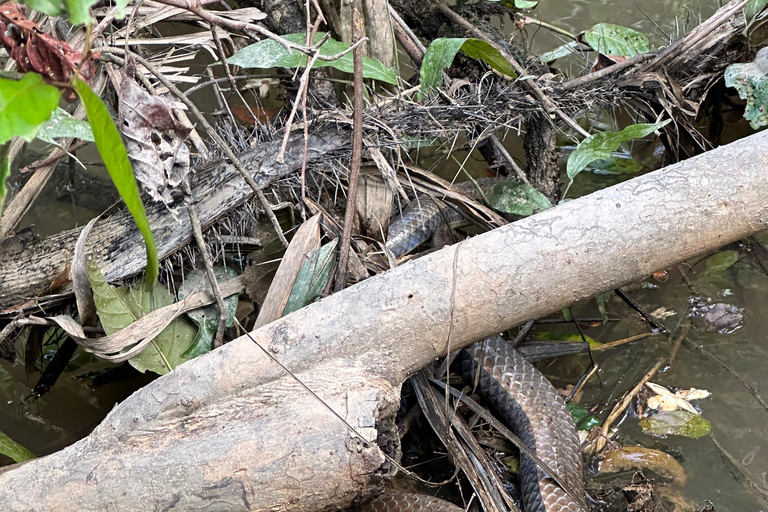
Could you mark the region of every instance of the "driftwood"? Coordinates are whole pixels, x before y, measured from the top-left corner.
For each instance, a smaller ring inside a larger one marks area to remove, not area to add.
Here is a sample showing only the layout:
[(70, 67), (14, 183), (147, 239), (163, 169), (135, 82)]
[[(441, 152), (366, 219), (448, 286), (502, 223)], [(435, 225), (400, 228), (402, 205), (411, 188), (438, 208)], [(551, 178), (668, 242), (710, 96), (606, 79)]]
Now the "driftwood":
[[(53, 279), (64, 271), (71, 260), (76, 240), (82, 228), (77, 228), (37, 241), (24, 243), (14, 238), (8, 239), (0, 244), (0, 307), (7, 307), (44, 292), (49, 288)], [(96, 224), (88, 239), (86, 249), (89, 255), (97, 259), (106, 279), (113, 281), (134, 275), (147, 266), (143, 241), (128, 212), (124, 211)], [(255, 194), (232, 165), (219, 161), (196, 171), (193, 183), (201, 225), (205, 228), (250, 199)], [(276, 161), (281, 141), (265, 143), (238, 156), (244, 166), (252, 171), (252, 175), (259, 187), (264, 188), (278, 179), (299, 170), (302, 162), (304, 142), (301, 134), (290, 138), (283, 164)], [(147, 214), (157, 242), (160, 257), (164, 258), (186, 245), (193, 237), (186, 204), (180, 202), (169, 208), (158, 202), (147, 207)], [(310, 136), (307, 160), (313, 162), (348, 144), (349, 137), (344, 131), (331, 128)]]
[[(396, 408), (400, 383), (419, 368), (438, 357), (488, 335), (560, 309), (572, 303), (645, 276), (658, 269), (768, 228), (768, 133), (762, 132), (667, 168), (617, 185), (444, 249), (367, 280), (252, 332), (252, 337), (314, 391), (362, 435), (383, 445), (392, 441), (391, 418)], [(0, 501), (5, 511), (174, 510), (318, 510), (349, 505), (355, 498), (378, 491), (386, 463), (379, 450), (363, 443), (342, 423), (245, 336), (186, 364), (146, 386), (115, 408), (90, 436), (57, 453), (24, 464), (0, 474)]]

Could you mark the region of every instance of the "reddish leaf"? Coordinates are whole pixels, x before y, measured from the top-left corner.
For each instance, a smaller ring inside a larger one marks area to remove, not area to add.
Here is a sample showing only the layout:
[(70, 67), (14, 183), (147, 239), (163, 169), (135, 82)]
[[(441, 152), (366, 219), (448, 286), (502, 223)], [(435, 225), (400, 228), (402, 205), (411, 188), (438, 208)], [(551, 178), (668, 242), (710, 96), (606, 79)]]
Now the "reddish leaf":
[[(82, 52), (74, 50), (65, 42), (43, 32), (36, 23), (32, 22), (22, 14), (20, 5), (12, 2), (8, 2), (0, 5), (0, 42), (16, 62), (20, 71), (25, 72), (34, 71), (55, 82), (69, 82), (82, 58)], [(86, 81), (92, 77), (95, 69), (90, 57), (82, 66), (79, 76)], [(76, 96), (72, 93), (64, 97), (72, 102)]]

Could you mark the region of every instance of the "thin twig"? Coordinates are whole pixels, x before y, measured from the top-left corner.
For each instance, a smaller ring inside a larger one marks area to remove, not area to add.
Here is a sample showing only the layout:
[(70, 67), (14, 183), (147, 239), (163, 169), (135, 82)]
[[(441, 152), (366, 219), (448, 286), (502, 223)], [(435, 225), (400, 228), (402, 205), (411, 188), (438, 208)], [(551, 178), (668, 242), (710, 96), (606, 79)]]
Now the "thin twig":
[(515, 161), (495, 134), (491, 134), (489, 138), (498, 151), (503, 156), (505, 160), (510, 166), (519, 180), (526, 184), (530, 184), (523, 170), (519, 167)]
[(226, 326), (227, 312), (217, 280), (215, 276), (211, 259), (204, 239), (200, 222), (197, 212), (196, 203), (193, 196), (187, 175), (182, 181), (185, 199), (194, 237), (204, 264), (211, 289), (219, 309), (219, 316), (217, 329), (213, 344), (213, 348), (217, 348), (221, 346), (223, 341), (224, 330)]
[(61, 147), (53, 151), (47, 158), (33, 162), (18, 171), (22, 174), (33, 171), (44, 166), (52, 164), (65, 157), (92, 143), (86, 140), (78, 140), (65, 148)]
[[(319, 50), (313, 54), (300, 80), (300, 86), (299, 95), (305, 95), (308, 88), (310, 73), (316, 61), (319, 59), (326, 61), (335, 61), (342, 57), (351, 51), (355, 51), (359, 46), (369, 39), (365, 37), (357, 41), (347, 49), (332, 56), (321, 56)], [(300, 102), (296, 101), (285, 126), (285, 133), (282, 145), (276, 161), (282, 163), (284, 160), (284, 154), (291, 132), (291, 127)], [(327, 34), (320, 43), (324, 42), (330, 36)]]
[(339, 259), (334, 291), (339, 291), (344, 288), (349, 257), (352, 230), (356, 208), (356, 201), (359, 175), (362, 157), (363, 100), (363, 74), (362, 57), (363, 47), (357, 43), (363, 40), (364, 31), (362, 14), (356, 7), (353, 12), (352, 37), (357, 42), (353, 53), (354, 75), (353, 136), (353, 142), (344, 225), (340, 243)]
[(666, 364), (671, 364), (683, 340), (687, 335), (691, 325), (689, 323), (675, 340), (672, 348), (668, 356), (661, 357), (629, 392), (625, 394), (622, 400), (616, 404), (604, 422), (596, 446), (596, 451), (600, 451), (605, 445), (611, 425), (622, 415), (632, 400), (643, 387), (657, 372), (660, 368)]

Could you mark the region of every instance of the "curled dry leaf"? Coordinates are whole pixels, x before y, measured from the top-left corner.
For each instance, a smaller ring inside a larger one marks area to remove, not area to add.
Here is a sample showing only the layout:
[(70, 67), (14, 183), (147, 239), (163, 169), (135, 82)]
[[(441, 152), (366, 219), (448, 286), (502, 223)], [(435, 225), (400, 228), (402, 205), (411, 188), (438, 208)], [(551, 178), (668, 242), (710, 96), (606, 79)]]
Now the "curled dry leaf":
[(184, 142), (191, 130), (177, 122), (172, 112), (170, 103), (166, 98), (151, 95), (141, 87), (126, 72), (120, 85), (119, 96), (119, 107), (121, 119), (121, 129), (129, 156), (132, 162), (136, 179), (142, 183), (149, 194), (156, 201), (162, 201), (168, 204), (173, 204), (172, 191), (178, 187), (189, 171), (190, 159), (189, 149)]
[(701, 414), (691, 405), (690, 401), (697, 400), (710, 396), (709, 391), (693, 388), (686, 390), (680, 390), (675, 393), (673, 393), (665, 387), (657, 384), (648, 382), (646, 386), (656, 394), (648, 399), (647, 405), (650, 408), (663, 411), (675, 411), (680, 409), (688, 411), (696, 415)]
[[(79, 344), (86, 351), (92, 353), (101, 360), (114, 363), (123, 362), (137, 355), (160, 333), (176, 318), (186, 312), (209, 305), (216, 301), (210, 292), (198, 292), (188, 297), (183, 301), (170, 304), (147, 314), (119, 331), (99, 338), (87, 338), (82, 328), (72, 317), (63, 315), (50, 318)], [(245, 289), (245, 281), (241, 276), (220, 284), (220, 291), (226, 296), (239, 293)]]
[[(20, 5), (12, 2), (8, 2), (0, 5), (0, 42), (17, 64), (19, 70), (23, 72), (37, 72), (53, 82), (68, 82), (75, 73), (82, 58), (82, 52), (73, 49), (65, 42), (43, 32), (37, 24), (28, 19), (22, 14)], [(94, 66), (91, 56), (82, 65), (79, 75), (82, 80), (87, 81), (94, 75)], [(77, 97), (72, 90), (63, 94), (68, 101), (74, 101)]]

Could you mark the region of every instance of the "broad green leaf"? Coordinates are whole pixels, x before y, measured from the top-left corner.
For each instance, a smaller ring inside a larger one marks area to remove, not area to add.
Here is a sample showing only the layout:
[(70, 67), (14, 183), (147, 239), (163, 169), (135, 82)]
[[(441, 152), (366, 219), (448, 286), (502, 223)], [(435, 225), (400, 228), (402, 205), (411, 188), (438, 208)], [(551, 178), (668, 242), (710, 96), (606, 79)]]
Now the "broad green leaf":
[[(97, 0), (21, 0), (35, 10), (42, 12), (51, 16), (59, 16), (64, 14), (68, 15), (70, 22), (74, 25), (87, 24), (91, 24), (96, 21), (90, 14), (90, 8)], [(123, 7), (125, 4), (125, 0), (123, 0)]]
[(147, 290), (151, 290), (156, 282), (159, 270), (157, 248), (146, 214), (125, 146), (111, 116), (103, 102), (84, 81), (74, 78), (73, 83), (86, 109), (88, 118), (94, 133), (96, 145), (113, 182), (124, 201), (144, 239), (146, 250), (147, 262), (145, 286)]
[(11, 175), (10, 144), (7, 143), (0, 146), (0, 216), (2, 213), (5, 200), (8, 192), (7, 187), (7, 178)]
[(744, 8), (745, 18), (749, 21), (753, 20), (755, 16), (761, 12), (768, 4), (768, 0), (750, 0)]
[(601, 345), (601, 343), (589, 336), (584, 335), (584, 339), (580, 334), (551, 331), (542, 331), (544, 332), (539, 332), (533, 337), (537, 341), (556, 341), (574, 343), (583, 342), (585, 339), (591, 348), (596, 347)]
[[(90, 260), (88, 264), (88, 276), (90, 281), (99, 318), (106, 334), (112, 334), (119, 331), (154, 310), (173, 303), (173, 297), (162, 285), (156, 284), (150, 292), (140, 282), (134, 287), (125, 286), (115, 287), (108, 284), (101, 274), (94, 261)], [(162, 375), (189, 359), (182, 355), (189, 349), (196, 334), (196, 328), (183, 316), (175, 319), (153, 340), (145, 348), (141, 353), (129, 360), (130, 364), (140, 372), (149, 370)]]
[(321, 294), (331, 276), (335, 263), (335, 249), (337, 241), (333, 240), (317, 249), (311, 250), (298, 273), (289, 297), (282, 314), (284, 316), (309, 304)]
[(703, 275), (714, 274), (720, 274), (732, 266), (738, 261), (739, 257), (738, 251), (730, 250), (725, 250), (718, 253), (706, 260), (706, 268), (703, 273)]
[(571, 41), (560, 46), (548, 52), (546, 52), (540, 56), (540, 61), (546, 63), (555, 61), (558, 59), (571, 55), (575, 53), (577, 48), (581, 46), (577, 41)]
[(35, 455), (29, 450), (20, 444), (14, 441), (0, 430), (0, 454), (7, 456), (17, 463), (35, 458)]
[[(219, 314), (219, 307), (214, 304), (209, 306), (187, 312), (187, 316), (198, 326), (198, 331), (190, 347), (182, 356), (187, 359), (191, 359), (210, 351), (212, 347), (212, 342), (218, 328)], [(202, 270), (195, 270), (185, 276), (184, 280), (178, 291), (178, 300), (182, 301), (188, 296), (198, 292), (211, 289), (206, 271)], [(223, 298), (226, 311), (226, 327), (232, 327), (238, 304), (238, 294)], [(237, 273), (232, 267), (213, 266), (215, 278), (221, 282), (237, 277)]]
[(646, 418), (642, 419), (639, 423), (644, 433), (658, 436), (679, 435), (691, 438), (698, 438), (708, 434), (711, 430), (711, 423), (703, 417), (684, 410), (677, 410), (675, 411), (663, 411)]
[(744, 116), (750, 123), (751, 127), (755, 129), (768, 125), (768, 49), (764, 48), (757, 53), (753, 62), (740, 64), (732, 64), (727, 67), (724, 73), (725, 82), (726, 86), (735, 88), (741, 98), (747, 100)]
[(632, 29), (618, 25), (607, 23), (601, 23), (594, 26), (583, 34), (583, 38), (592, 49), (604, 55), (618, 55), (627, 57), (631, 57), (641, 53), (645, 53), (649, 51), (649, 40), (644, 34)]
[(60, 94), (58, 89), (45, 83), (41, 75), (34, 73), (27, 73), (18, 81), (0, 78), (0, 144), (4, 143), (14, 136), (18, 136), (27, 141), (32, 141), (43, 123), (50, 118), (59, 101)]
[(505, 213), (523, 216), (529, 216), (552, 207), (551, 202), (540, 192), (530, 185), (516, 182), (503, 182), (496, 185), (488, 196), (489, 206), (495, 210)]
[(512, 78), (517, 78), (517, 75), (508, 60), (495, 48), (485, 41), (471, 38), (465, 41), (461, 48), (462, 51), (472, 58), (482, 60), (487, 63), (490, 67)]
[(634, 139), (643, 137), (665, 126), (671, 120), (667, 120), (662, 122), (653, 124), (636, 124), (627, 127), (620, 132), (604, 132), (592, 135), (583, 140), (570, 155), (567, 164), (567, 176), (572, 179), (592, 162), (599, 159), (606, 159), (610, 157), (612, 152), (616, 150), (621, 143)]
[(465, 38), (437, 38), (428, 47), (423, 59), (420, 71), (421, 94), (426, 93), (425, 89), (435, 89), (442, 85), (442, 73), (443, 69), (450, 66), (454, 59), (456, 54), (467, 39)]
[(589, 410), (582, 406), (573, 402), (568, 402), (567, 405), (568, 409), (576, 424), (578, 429), (587, 431), (596, 426), (601, 426), (602, 422), (596, 417)]
[[(245, 68), (256, 68), (265, 69), (278, 67), (283, 68), (305, 67), (309, 59), (306, 55), (296, 50), (290, 53), (279, 43), (271, 39), (265, 39), (240, 50), (228, 60), (229, 64), (235, 65)], [(395, 70), (386, 66), (375, 58), (363, 57), (363, 77), (373, 79), (396, 85), (397, 81), (397, 75)], [(335, 61), (316, 60), (314, 67), (330, 66), (344, 72), (353, 73), (353, 57), (351, 51)], [(349, 49), (350, 45), (329, 38), (320, 48), (320, 55), (326, 57), (335, 55)], [(305, 33), (296, 33), (283, 36), (287, 40), (299, 44), (305, 44)], [(326, 34), (319, 31), (315, 37), (315, 43), (319, 43)]]
[(609, 158), (596, 160), (590, 163), (585, 170), (597, 174), (606, 175), (629, 174), (635, 174), (643, 170), (643, 165), (638, 161), (631, 157), (627, 158), (610, 156)]
[(491, 67), (513, 78), (517, 76), (508, 61), (501, 55), (499, 51), (486, 42), (478, 39), (466, 38), (437, 38), (429, 45), (423, 59), (420, 74), (421, 89), (420, 96), (424, 95), (431, 89), (435, 89), (442, 85), (442, 73), (443, 69), (450, 66), (459, 50), (463, 50), (470, 58), (482, 59)]
[(56, 108), (50, 118), (41, 127), (36, 137), (48, 143), (55, 143), (54, 138), (76, 138), (92, 142), (94, 142), (94, 135), (90, 125), (85, 121), (77, 119), (61, 108)]

